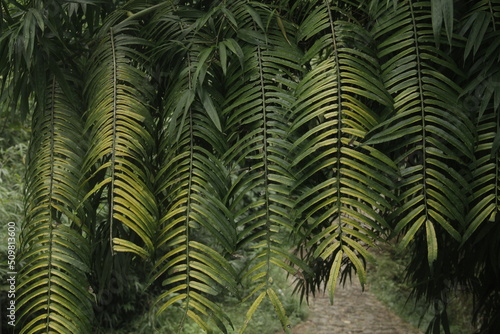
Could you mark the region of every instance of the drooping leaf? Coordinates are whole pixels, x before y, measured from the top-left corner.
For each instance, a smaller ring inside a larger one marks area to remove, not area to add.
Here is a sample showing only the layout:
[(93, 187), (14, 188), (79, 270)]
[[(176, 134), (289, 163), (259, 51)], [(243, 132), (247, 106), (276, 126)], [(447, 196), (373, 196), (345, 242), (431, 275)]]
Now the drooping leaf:
[(50, 87), (47, 88), (47, 103), (42, 114), (38, 114), (34, 117), (33, 132), (28, 168), (28, 203), (27, 216), (20, 240), (20, 263), (25, 263), (19, 272), (16, 298), (19, 311), (17, 322), (20, 328), (20, 333), (30, 333), (38, 331), (58, 333), (63, 333), (69, 329), (73, 331), (86, 333), (91, 331), (93, 312), (91, 304), (91, 296), (87, 289), (90, 286), (86, 276), (90, 269), (90, 259), (89, 240), (83, 236), (89, 232), (78, 204), (83, 197), (81, 189), (81, 169), (85, 145), (76, 95), (68, 96), (61, 89), (56, 79), (52, 78)]
[[(371, 244), (389, 227), (380, 213), (388, 210), (394, 197), (389, 189), (393, 186), (395, 166), (384, 154), (372, 147), (363, 145), (366, 133), (379, 122), (373, 107), (383, 108), (392, 102), (379, 81), (379, 69), (374, 53), (365, 45), (370, 39), (367, 31), (360, 25), (348, 21), (341, 10), (324, 2), (307, 16), (299, 30), (304, 41), (314, 38), (318, 41), (306, 52), (303, 62), (312, 68), (301, 80), (294, 92), (296, 100), (292, 106), (294, 112), (292, 130), (296, 138), (293, 145), (294, 157), (292, 164), (297, 174), (297, 182), (295, 186), (297, 193), (296, 205), (301, 221), (298, 229), (303, 236), (308, 260), (315, 263), (320, 256), (329, 268), (318, 276), (324, 275), (332, 302), (342, 262), (349, 265), (342, 270), (345, 274), (353, 267), (364, 284), (365, 271), (364, 262), (370, 258), (364, 247)], [(317, 282), (307, 282), (302, 291), (315, 291)]]
[[(458, 102), (459, 88), (449, 77), (460, 74), (452, 59), (435, 46), (441, 35), (438, 30), (432, 33), (435, 22), (431, 22), (429, 13), (441, 12), (440, 20), (448, 20), (444, 15), (449, 15), (449, 9), (445, 4), (421, 2), (419, 6), (409, 2), (400, 4), (395, 11), (391, 10), (381, 9), (377, 17), (378, 22), (373, 32), (376, 38), (381, 40), (379, 54), (382, 60), (382, 76), (388, 90), (394, 98), (394, 114), (383, 123), (383, 130), (375, 128), (372, 138), (374, 143), (388, 142), (397, 144), (392, 147), (402, 177), (399, 183), (401, 207), (392, 216), (396, 224), (395, 232), (406, 231), (401, 244), (406, 245), (414, 239), (425, 222), (428, 250), (428, 263), (433, 263), (437, 256), (436, 227), (440, 226), (458, 241), (460, 237), (458, 230), (463, 224), (463, 214), (466, 203), (465, 190), (467, 186), (461, 171), (473, 156), (472, 151), (474, 140), (471, 120), (463, 115)], [(436, 68), (444, 68), (439, 73)]]

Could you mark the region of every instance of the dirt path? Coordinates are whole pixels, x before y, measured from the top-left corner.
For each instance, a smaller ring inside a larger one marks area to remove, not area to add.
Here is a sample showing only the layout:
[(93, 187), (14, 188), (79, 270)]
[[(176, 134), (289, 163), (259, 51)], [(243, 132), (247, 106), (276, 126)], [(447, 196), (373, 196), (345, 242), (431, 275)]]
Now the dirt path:
[(333, 306), (329, 304), (329, 299), (327, 295), (317, 295), (315, 299), (310, 298), (309, 313), (308, 320), (300, 324), (293, 328), (293, 334), (352, 334), (356, 333), (375, 334), (421, 334), (421, 332), (402, 320), (380, 302), (376, 298), (373, 294), (366, 290), (362, 293), (359, 283), (353, 281), (352, 285), (347, 282), (346, 287), (338, 286), (335, 295), (335, 302)]

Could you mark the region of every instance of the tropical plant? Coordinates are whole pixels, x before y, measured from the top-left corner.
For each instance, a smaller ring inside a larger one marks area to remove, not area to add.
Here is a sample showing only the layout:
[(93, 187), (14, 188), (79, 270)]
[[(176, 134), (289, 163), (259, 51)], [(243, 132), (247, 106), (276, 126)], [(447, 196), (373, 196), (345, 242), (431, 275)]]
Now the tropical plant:
[(446, 293), (457, 286), (469, 289), (475, 297), (476, 319), (485, 333), (494, 329), (500, 320), (499, 252), (500, 164), (500, 73), (500, 1), (404, 0), (175, 1), (11, 0), (1, 2), (0, 33), (1, 104), (14, 106), (21, 117), (32, 116), (32, 137), (27, 167), (26, 216), (20, 242), (19, 327), (21, 333), (60, 332), (87, 333), (111, 326), (127, 318), (127, 312), (141, 301), (118, 307), (127, 295), (140, 295), (145, 289), (159, 294), (154, 306), (160, 313), (171, 307), (182, 309), (181, 328), (187, 316), (208, 332), (217, 327), (224, 333), (232, 324), (219, 303), (221, 294), (233, 294), (251, 302), (241, 333), (265, 298), (274, 306), (285, 331), (290, 325), (272, 278), (277, 267), (295, 278), (300, 295), (307, 296), (325, 286), (333, 302), (336, 284), (354, 272), (364, 285), (371, 247), (395, 236), (412, 255), (407, 274), (416, 295), (434, 307), (436, 317), (429, 327), (429, 331), (447, 330)]
[[(27, 144), (29, 136), (26, 125), (19, 121), (8, 121), (6, 120), (14, 114), (10, 114), (8, 109), (0, 113), (0, 124), (3, 124), (1, 131), (2, 135), (0, 138), (0, 217), (2, 217), (0, 224), (0, 240), (2, 240), (0, 247), (0, 303), (5, 306), (12, 298), (11, 284), (7, 280), (9, 277), (9, 260), (12, 260), (12, 247), (9, 255), (9, 247), (15, 246), (16, 242), (16, 238), (19, 234), (20, 225), (23, 220), (23, 186), (24, 166), (23, 162), (26, 154)], [(8, 322), (11, 319), (7, 318), (2, 321), (0, 326), (1, 330), (7, 331), (9, 328)]]

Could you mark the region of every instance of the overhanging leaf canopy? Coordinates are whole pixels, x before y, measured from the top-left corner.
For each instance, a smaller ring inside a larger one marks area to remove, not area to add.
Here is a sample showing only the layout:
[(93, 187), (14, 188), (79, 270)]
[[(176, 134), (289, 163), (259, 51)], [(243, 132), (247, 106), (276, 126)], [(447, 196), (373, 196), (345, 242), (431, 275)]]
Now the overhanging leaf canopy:
[[(402, 247), (409, 247), (414, 255), (409, 276), (420, 283), (420, 293), (430, 299), (439, 297), (442, 277), (458, 282), (457, 270), (473, 280), (475, 269), (484, 274), (491, 251), (476, 245), (499, 242), (498, 229), (491, 224), (500, 218), (499, 137), (499, 0), (470, 1), (470, 6), (455, 8), (452, 0), (412, 1), (173, 1), (3, 1), (0, 22), (0, 104), (10, 103), (33, 120), (27, 178), (27, 216), (23, 226), (19, 296), (20, 320), (23, 332), (91, 332), (100, 320), (91, 307), (100, 307), (116, 273), (129, 274), (135, 266), (148, 287), (162, 289), (154, 305), (159, 312), (176, 306), (187, 316), (208, 332), (215, 326), (225, 333), (232, 324), (216, 300), (224, 291), (252, 301), (242, 332), (265, 297), (272, 303), (285, 330), (290, 325), (272, 279), (277, 268), (296, 278), (296, 288), (306, 296), (326, 286), (332, 301), (337, 283), (353, 271), (364, 284), (371, 246), (400, 235)], [(477, 295), (497, 294), (496, 288)], [(475, 261), (472, 254), (484, 254)]]

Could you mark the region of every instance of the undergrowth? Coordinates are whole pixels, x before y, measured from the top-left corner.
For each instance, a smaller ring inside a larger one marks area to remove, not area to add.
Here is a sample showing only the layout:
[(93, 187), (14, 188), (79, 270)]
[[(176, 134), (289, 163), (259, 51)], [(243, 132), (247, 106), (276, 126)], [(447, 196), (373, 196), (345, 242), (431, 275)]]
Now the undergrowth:
[[(26, 153), (29, 134), (26, 125), (19, 122), (12, 122), (12, 125), (6, 127), (7, 119), (3, 114), (7, 112), (0, 110), (0, 304), (3, 308), (11, 298), (8, 298), (9, 285), (7, 284), (8, 260), (7, 252), (8, 242), (8, 223), (13, 222), (16, 227), (16, 238), (19, 234), (19, 228), (24, 218), (23, 191), (24, 164)], [(0, 332), (4, 331), (7, 332), (13, 329), (7, 325), (6, 315), (3, 309), (0, 313), (2, 316), (0, 328)]]
[[(372, 250), (376, 260), (375, 263), (370, 265), (368, 272), (368, 282), (370, 287), (370, 291), (382, 302), (396, 314), (403, 319), (425, 333), (428, 325), (433, 320), (433, 310), (426, 306), (425, 301), (417, 300), (412, 296), (412, 286), (405, 279), (405, 269), (409, 259), (408, 255), (397, 250), (396, 246), (389, 244), (379, 246), (379, 248)], [(448, 312), (451, 334), (470, 334), (475, 333), (476, 329), (471, 325), (472, 303), (472, 299), (465, 292), (455, 289), (448, 292)]]
[[(187, 334), (200, 334), (200, 328), (188, 317), (185, 317), (184, 313), (180, 308), (169, 308), (158, 316), (155, 315), (156, 309), (152, 306), (149, 312), (137, 314), (131, 322), (126, 327), (105, 332), (107, 334), (144, 334), (157, 333), (168, 334), (172, 333)], [(307, 318), (307, 306), (299, 301), (299, 297), (292, 294), (292, 289), (286, 277), (285, 273), (278, 273), (273, 276), (277, 278), (274, 282), (284, 307), (289, 318), (292, 326), (296, 325)], [(282, 328), (272, 304), (268, 301), (264, 300), (256, 311), (248, 325), (245, 334), (271, 334), (279, 332)], [(233, 296), (227, 295), (223, 297), (222, 303), (225, 312), (235, 327), (229, 330), (227, 334), (237, 334), (242, 326), (246, 318), (246, 312), (252, 304), (253, 300), (244, 301), (244, 302)], [(215, 328), (217, 327), (213, 324), (213, 334), (218, 334), (222, 332)], [(184, 317), (186, 318), (181, 329), (179, 324)], [(154, 298), (151, 298), (151, 303)]]

